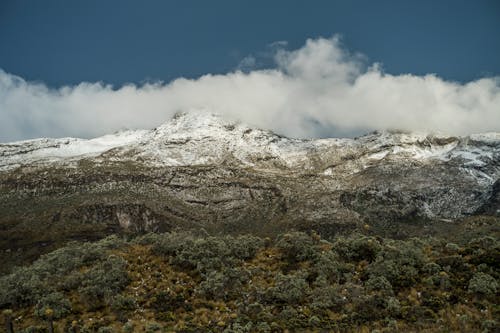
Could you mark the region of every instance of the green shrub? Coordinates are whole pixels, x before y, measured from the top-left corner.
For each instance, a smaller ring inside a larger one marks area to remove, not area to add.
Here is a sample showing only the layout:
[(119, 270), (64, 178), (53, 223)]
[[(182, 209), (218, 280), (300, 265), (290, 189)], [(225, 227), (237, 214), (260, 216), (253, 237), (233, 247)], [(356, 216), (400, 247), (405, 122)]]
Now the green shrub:
[(158, 332), (162, 330), (162, 326), (158, 323), (154, 322), (150, 322), (145, 325), (145, 332), (148, 333), (153, 333)]
[(195, 290), (196, 293), (208, 299), (222, 299), (226, 300), (234, 298), (240, 294), (242, 286), (249, 280), (249, 273), (244, 270), (235, 268), (224, 268), (220, 271), (211, 271), (204, 275), (204, 279)]
[(377, 239), (373, 237), (355, 235), (349, 238), (338, 238), (334, 244), (334, 251), (338, 253), (343, 259), (350, 261), (358, 261), (365, 260), (369, 262), (373, 261), (376, 257), (380, 251), (382, 247)]
[(311, 291), (308, 302), (313, 309), (318, 310), (330, 309), (337, 310), (345, 303), (343, 297), (339, 291), (340, 286), (336, 286), (329, 284), (326, 280), (320, 281), (322, 280), (317, 280), (315, 284), (315, 288)]
[(231, 250), (227, 245), (225, 241), (219, 238), (213, 237), (209, 237), (205, 239), (196, 239), (190, 246), (182, 247), (173, 259), (173, 263), (182, 268), (191, 269), (195, 269), (202, 274), (213, 270), (219, 270), (226, 266), (234, 266), (236, 262), (236, 258), (232, 255)]
[(354, 311), (352, 315), (357, 321), (362, 322), (374, 321), (379, 320), (386, 317), (387, 313), (386, 311), (387, 303), (386, 298), (379, 295), (365, 296), (364, 295), (355, 299), (355, 303)]
[(40, 298), (44, 294), (52, 292), (52, 288), (46, 286), (38, 277), (35, 271), (30, 267), (18, 267), (10, 274), (0, 278), (0, 308), (13, 307), (19, 307), (34, 304), (36, 300)]
[(130, 296), (116, 295), (111, 299), (110, 303), (110, 307), (117, 317), (117, 319), (123, 322), (127, 320), (127, 313), (136, 309), (137, 305), (136, 299)]
[(36, 304), (34, 312), (37, 317), (46, 319), (46, 310), (50, 308), (53, 312), (52, 317), (54, 319), (59, 319), (64, 317), (68, 315), (71, 311), (71, 304), (67, 298), (61, 293), (57, 292), (48, 295), (40, 299)]
[(261, 238), (249, 235), (245, 235), (234, 238), (229, 236), (225, 238), (226, 246), (228, 246), (232, 255), (237, 258), (243, 260), (247, 260), (253, 258), (256, 254), (258, 250), (264, 246), (264, 242)]
[(285, 258), (288, 262), (293, 263), (314, 259), (317, 253), (314, 244), (313, 239), (308, 235), (302, 232), (292, 232), (279, 236), (275, 246), (281, 250)]
[(482, 322), (481, 327), (485, 333), (492, 332), (497, 332), (500, 330), (500, 326), (498, 322), (494, 320), (486, 320)]
[(96, 309), (104, 305), (106, 300), (120, 291), (128, 285), (129, 281), (128, 274), (126, 268), (127, 263), (123, 258), (112, 255), (107, 258), (107, 260), (93, 267), (87, 272), (83, 274), (81, 285), (79, 290), (82, 300), (87, 306), (90, 309)]
[[(48, 331), (47, 327), (39, 325), (35, 326), (30, 326), (24, 329), (19, 331), (19, 333), (47, 333)], [(17, 330), (16, 332), (18, 332)]]
[(230, 326), (225, 329), (224, 329), (223, 333), (248, 333), (252, 331), (252, 324), (253, 323), (249, 322), (245, 324), (237, 323), (233, 323), (229, 325)]
[(64, 247), (42, 256), (29, 267), (21, 267), (17, 268), (10, 274), (0, 278), (0, 307), (11, 306), (19, 307), (20, 306), (32, 305), (43, 296), (55, 291), (59, 286), (64, 290), (69, 290), (74, 288), (81, 282), (73, 280), (64, 282), (59, 280), (68, 273), (75, 270), (80, 267), (92, 264), (105, 258), (107, 250), (118, 247), (124, 244), (117, 236), (111, 236), (98, 242), (92, 243), (79, 243), (73, 242)]
[(184, 295), (180, 294), (174, 294), (173, 292), (161, 291), (154, 295), (152, 299), (151, 305), (156, 311), (161, 312), (172, 312), (185, 305), (185, 299)]
[(186, 233), (165, 233), (160, 235), (156, 234), (150, 234), (136, 241), (140, 243), (144, 243), (151, 242), (153, 252), (159, 255), (162, 255), (167, 257), (172, 256), (176, 256), (177, 254), (185, 249), (189, 249), (193, 245), (194, 241), (194, 237), (190, 234)]
[(278, 274), (275, 287), (270, 288), (270, 292), (268, 296), (271, 300), (273, 302), (284, 304), (299, 304), (304, 301), (305, 298), (309, 292), (309, 286), (302, 274), (292, 274), (288, 275)]
[(116, 296), (112, 298), (110, 305), (112, 310), (117, 311), (132, 311), (136, 309), (137, 307), (137, 303), (135, 299), (135, 298), (129, 296), (117, 295)]
[(330, 283), (339, 283), (342, 277), (343, 265), (337, 260), (337, 256), (331, 251), (327, 251), (320, 254), (315, 258), (313, 265), (313, 272), (317, 275), (317, 279), (324, 279)]
[(442, 269), (441, 266), (435, 263), (435, 262), (432, 262), (425, 264), (422, 269), (423, 272), (429, 274), (434, 274), (438, 273), (443, 270)]
[(368, 266), (368, 273), (372, 276), (384, 276), (391, 284), (395, 288), (407, 287), (415, 283), (420, 271), (425, 263), (425, 258), (421, 249), (412, 241), (395, 241), (388, 244), (387, 243), (377, 256), (376, 260)]
[(481, 294), (487, 296), (491, 296), (497, 293), (498, 286), (498, 282), (493, 277), (488, 274), (483, 273), (479, 272), (474, 274), (468, 285), (468, 290), (473, 293)]
[(365, 285), (367, 290), (370, 291), (374, 292), (378, 292), (384, 295), (393, 295), (393, 290), (392, 286), (388, 280), (383, 276), (370, 276), (370, 278), (366, 281)]
[(127, 322), (123, 325), (122, 330), (125, 333), (130, 333), (134, 332), (134, 326), (132, 322), (129, 321)]

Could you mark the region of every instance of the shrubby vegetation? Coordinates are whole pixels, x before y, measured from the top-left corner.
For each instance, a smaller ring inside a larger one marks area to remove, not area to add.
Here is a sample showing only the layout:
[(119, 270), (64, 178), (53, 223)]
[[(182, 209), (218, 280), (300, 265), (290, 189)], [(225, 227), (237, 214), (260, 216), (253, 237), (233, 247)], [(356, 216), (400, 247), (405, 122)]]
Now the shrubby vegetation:
[(87, 332), (164, 332), (168, 331), (185, 332), (207, 331), (224, 332), (344, 331), (379, 332), (422, 331), (435, 332), (448, 331), (493, 332), (499, 329), (499, 316), (500, 241), (493, 237), (484, 237), (465, 242), (452, 242), (434, 238), (395, 240), (360, 234), (323, 241), (316, 233), (291, 232), (267, 241), (253, 236), (219, 236), (184, 233), (149, 234), (127, 242), (114, 237), (94, 243), (72, 244), (42, 257), (30, 266), (17, 268), (11, 274), (0, 278), (0, 308), (13, 310), (17, 317), (24, 319), (15, 325), (25, 327), (26, 332), (42, 332), (48, 308), (59, 330)]

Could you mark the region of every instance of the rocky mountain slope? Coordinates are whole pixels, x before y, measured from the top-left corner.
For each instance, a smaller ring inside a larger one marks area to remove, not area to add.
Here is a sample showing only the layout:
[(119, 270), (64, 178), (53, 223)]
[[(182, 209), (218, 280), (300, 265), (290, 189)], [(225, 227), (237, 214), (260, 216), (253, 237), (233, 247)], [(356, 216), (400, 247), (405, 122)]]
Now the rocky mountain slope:
[(6, 268), (10, 263), (37, 257), (41, 248), (52, 249), (60, 243), (72, 239), (93, 239), (117, 232), (166, 231), (174, 229), (203, 228), (209, 232), (254, 232), (264, 235), (291, 228), (303, 230), (313, 229), (325, 236), (350, 231), (366, 224), (394, 234), (420, 230), (431, 230), (438, 225), (445, 228), (477, 215), (497, 227), (500, 211), (500, 132), (460, 137), (390, 132), (374, 133), (354, 139), (332, 139), (304, 140), (292, 139), (223, 119), (214, 115), (189, 113), (176, 115), (172, 120), (153, 130), (125, 131), (89, 140), (69, 138), (57, 139), (40, 139), (0, 144), (0, 251), (11, 253), (1, 259)]

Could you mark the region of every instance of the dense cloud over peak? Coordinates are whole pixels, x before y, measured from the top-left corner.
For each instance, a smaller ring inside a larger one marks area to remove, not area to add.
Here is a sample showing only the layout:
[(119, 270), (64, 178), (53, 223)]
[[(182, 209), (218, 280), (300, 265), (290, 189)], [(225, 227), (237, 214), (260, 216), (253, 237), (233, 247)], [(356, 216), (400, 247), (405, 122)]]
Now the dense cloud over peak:
[[(290, 51), (278, 49), (275, 54), (276, 67), (272, 69), (237, 71), (221, 75), (206, 75), (193, 80), (181, 78), (165, 84), (126, 85), (117, 89), (101, 83), (82, 83), (75, 86), (51, 89), (40, 83), (32, 83), (0, 70), (0, 142), (45, 136), (54, 137), (68, 136), (91, 137), (126, 128), (150, 128), (161, 124), (178, 111), (203, 110), (216, 113), (293, 137), (350, 136), (373, 130), (394, 129), (439, 132), (462, 135), (479, 132), (500, 131), (500, 78), (485, 78), (463, 84), (444, 80), (434, 75), (392, 75), (384, 73), (376, 63), (366, 67), (360, 55), (352, 55), (342, 48), (337, 37), (329, 38), (309, 39), (301, 49)], [(253, 66), (255, 61), (244, 66)]]

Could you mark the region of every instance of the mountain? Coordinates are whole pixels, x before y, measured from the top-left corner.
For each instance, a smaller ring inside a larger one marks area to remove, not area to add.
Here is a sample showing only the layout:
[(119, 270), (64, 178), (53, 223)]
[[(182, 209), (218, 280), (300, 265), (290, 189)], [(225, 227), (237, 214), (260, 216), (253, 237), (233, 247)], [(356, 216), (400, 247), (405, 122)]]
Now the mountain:
[(40, 139), (0, 144), (0, 250), (11, 254), (0, 258), (4, 270), (13, 264), (31, 260), (69, 240), (94, 240), (113, 233), (130, 233), (179, 229), (202, 228), (211, 233), (255, 233), (269, 236), (288, 229), (314, 230), (326, 237), (368, 227), (394, 237), (473, 230), (475, 225), (485, 224), (498, 229), (500, 212), (500, 132), (457, 137), (421, 133), (377, 132), (353, 139), (329, 139), (307, 140), (291, 139), (210, 114), (182, 113), (154, 130), (124, 131), (89, 140), (71, 138), (55, 139)]

